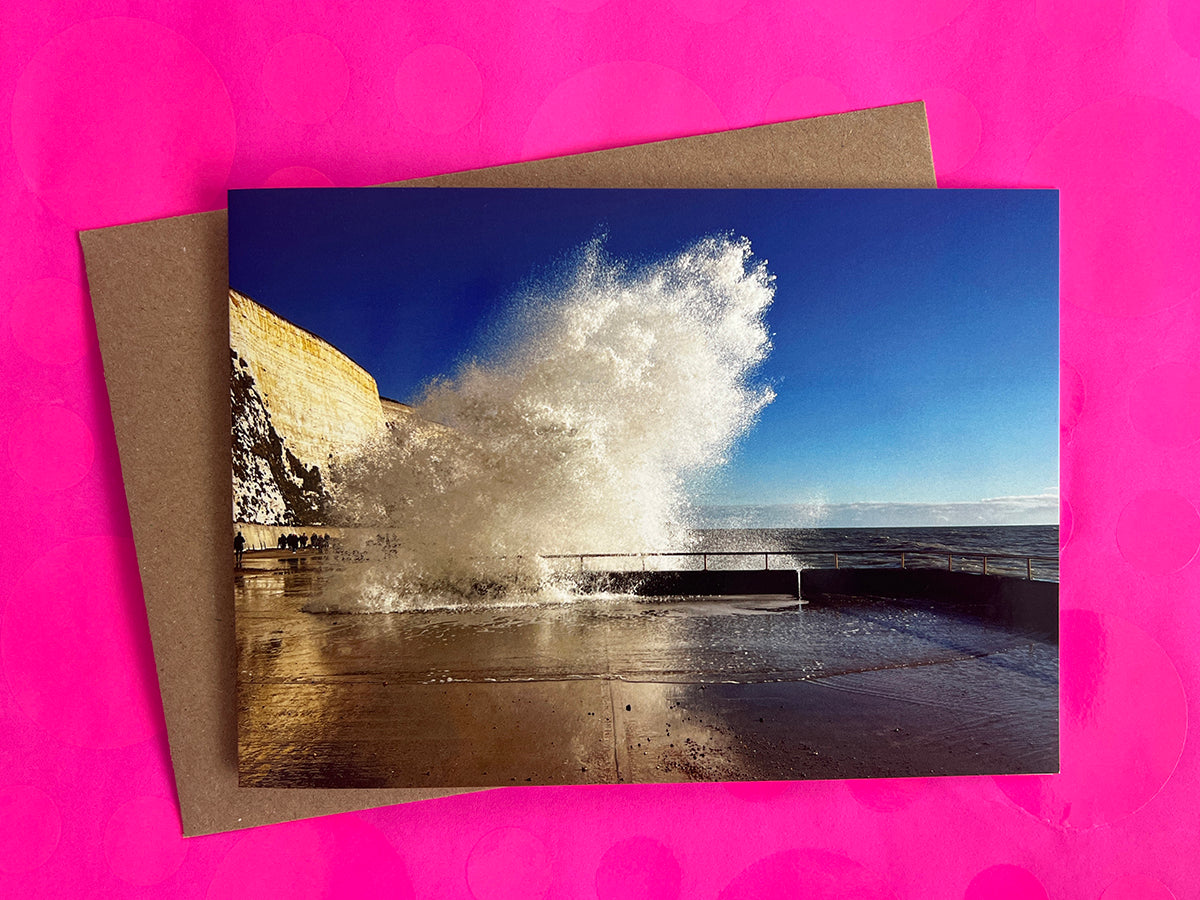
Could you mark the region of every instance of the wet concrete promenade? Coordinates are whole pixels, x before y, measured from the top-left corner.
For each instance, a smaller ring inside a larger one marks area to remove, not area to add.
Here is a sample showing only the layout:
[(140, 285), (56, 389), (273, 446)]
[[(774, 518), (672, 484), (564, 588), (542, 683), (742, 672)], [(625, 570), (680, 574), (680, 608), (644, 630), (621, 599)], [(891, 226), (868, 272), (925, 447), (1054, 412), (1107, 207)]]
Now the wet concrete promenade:
[(786, 779), (1037, 772), (1057, 770), (1057, 645), (1036, 635), (948, 614), (866, 602), (813, 610), (782, 598), (662, 600), (585, 596), (574, 601), (358, 615), (305, 613), (301, 609), (324, 582), (321, 557), (249, 560), (236, 579), (239, 662), (239, 747), (241, 782), (251, 786), (404, 787), (479, 787), (493, 785)]

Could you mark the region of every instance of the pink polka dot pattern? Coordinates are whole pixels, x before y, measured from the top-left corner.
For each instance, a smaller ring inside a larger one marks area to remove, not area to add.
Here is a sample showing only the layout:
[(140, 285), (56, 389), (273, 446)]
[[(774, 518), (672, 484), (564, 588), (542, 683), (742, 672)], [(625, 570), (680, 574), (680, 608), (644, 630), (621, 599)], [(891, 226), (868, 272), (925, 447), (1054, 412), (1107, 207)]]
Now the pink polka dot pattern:
[(264, 181), (263, 188), (328, 187), (335, 185), (325, 174), (314, 168), (303, 166), (292, 166), (276, 170)]
[(1168, 8), (1169, 33), (1179, 47), (1192, 56), (1200, 59), (1200, 8), (1190, 0), (1170, 0)]
[(1200, 439), (1200, 367), (1186, 362), (1167, 362), (1150, 370), (1135, 380), (1130, 393), (1130, 417), (1136, 430), (1153, 443), (1168, 447), (1184, 447)]
[(714, 24), (726, 22), (739, 14), (747, 4), (748, 0), (672, 0), (672, 5), (679, 14), (689, 19), (706, 24)]
[(966, 165), (976, 153), (981, 142), (982, 124), (978, 111), (968, 98), (959, 92), (948, 88), (929, 88), (920, 93), (926, 104), (935, 169), (940, 179), (957, 171)]
[(1060, 510), (1059, 539), (1060, 549), (1066, 547), (1070, 541), (1074, 530), (1074, 514), (1071, 506), (1066, 499), (1060, 499)]
[(723, 785), (726, 790), (733, 796), (748, 802), (765, 802), (775, 799), (792, 790), (793, 784), (789, 782), (771, 781), (769, 782), (730, 782)]
[(1000, 864), (988, 868), (982, 871), (972, 879), (963, 896), (964, 900), (1049, 900), (1048, 894), (1038, 879), (1026, 869), (1011, 864)]
[(757, 900), (768, 897), (802, 897), (808, 900), (838, 900), (844, 896), (860, 900), (894, 900), (895, 896), (881, 879), (858, 863), (842, 855), (822, 850), (805, 849), (781, 851), (763, 858), (743, 870), (719, 893), (719, 900)]
[(51, 209), (77, 227), (94, 227), (224, 206), (224, 185), (234, 157), (235, 129), (232, 105), (220, 77), (195, 45), (178, 33), (143, 19), (103, 18), (76, 24), (57, 35), (37, 51), (18, 79), (12, 105), (12, 137), (18, 162), (31, 188)]
[(612, 0), (550, 0), (553, 6), (566, 11), (577, 14), (585, 14), (593, 12), (611, 1)]
[(222, 859), (208, 887), (207, 900), (238, 900), (251, 897), (263, 900), (358, 900), (365, 897), (386, 897), (390, 900), (412, 900), (413, 888), (400, 858), (379, 830), (350, 815), (259, 828), (247, 833)]
[(1073, 431), (1083, 411), (1085, 399), (1085, 392), (1083, 380), (1076, 369), (1068, 363), (1062, 362), (1060, 366), (1060, 387), (1061, 401), (1060, 420), (1064, 438), (1069, 438), (1069, 433)]
[(1144, 492), (1131, 500), (1122, 511), (1117, 523), (1116, 539), (1122, 555), (1135, 568), (1151, 573), (1162, 574), (1178, 571), (1191, 562), (1200, 546), (1200, 517), (1191, 503), (1176, 492), (1168, 490)]
[(621, 841), (609, 848), (601, 859), (596, 876), (596, 895), (599, 900), (676, 900), (680, 895), (681, 872), (679, 864), (671, 850), (656, 840), (641, 835)]
[(763, 122), (775, 122), (843, 112), (851, 108), (849, 101), (840, 87), (824, 79), (812, 76), (802, 76), (792, 79), (780, 86), (772, 95), (763, 114)]
[(266, 55), (262, 71), (263, 89), (271, 105), (279, 115), (291, 122), (308, 125), (318, 124), (327, 120), (342, 106), (349, 88), (350, 72), (344, 56), (335, 44), (321, 35), (302, 33), (292, 35), (275, 44)]
[(1065, 0), (1038, 0), (1036, 7), (1037, 22), (1043, 32), (1060, 47), (1076, 51), (1094, 48), (1114, 39), (1121, 32), (1125, 5), (1124, 0), (1092, 0), (1087, 4), (1080, 4)]
[(0, 872), (12, 874), (30, 872), (45, 864), (60, 843), (61, 819), (58, 806), (45, 792), (31, 785), (12, 785), (0, 788), (0, 863)]
[(59, 278), (43, 278), (28, 284), (16, 293), (10, 312), (10, 323), (14, 339), (18, 347), (33, 360), (52, 365), (69, 365), (83, 357), (90, 344), (90, 327), (87, 322), (89, 300), (86, 290), (78, 283)]
[(14, 471), (29, 484), (46, 491), (62, 491), (77, 484), (90, 472), (94, 455), (94, 443), (91, 431), (85, 422), (73, 411), (57, 405), (41, 405), (25, 411), (12, 423), (8, 443), (9, 458)]
[(141, 742), (160, 732), (163, 726), (145, 612), (131, 540), (95, 536), (60, 545), (34, 561), (12, 585), (0, 632), (0, 657), (9, 688), (23, 712), (44, 729), (72, 745), (91, 748), (115, 748)]
[(163, 798), (146, 796), (132, 799), (118, 807), (106, 825), (103, 842), (107, 861), (112, 872), (123, 881), (140, 886), (158, 885), (177, 871), (186, 856), (187, 847), (182, 836), (179, 815), (173, 803)]
[(479, 71), (472, 59), (455, 47), (431, 43), (411, 53), (401, 63), (395, 79), (395, 94), (401, 113), (411, 126), (435, 135), (451, 134), (467, 125), (476, 115), (482, 103), (483, 87)]
[(536, 900), (546, 895), (552, 881), (552, 869), (545, 845), (540, 839), (523, 828), (513, 827), (502, 827), (484, 834), (471, 849), (466, 861), (466, 880), (473, 900)]
[(1065, 828), (1090, 828), (1115, 822), (1141, 808), (1161, 789), (1173, 772), (1181, 754), (1187, 730), (1187, 703), (1178, 672), (1161, 647), (1142, 630), (1121, 618), (1079, 610), (1068, 610), (1061, 616), (1061, 774), (1048, 776), (1006, 776), (995, 779), (1003, 792), (1018, 805), (1048, 824)]
[(1100, 896), (1100, 900), (1174, 900), (1176, 895), (1158, 880), (1146, 876), (1134, 875), (1126, 875), (1117, 879), (1108, 886)]
[(559, 85), (546, 99), (536, 113), (525, 136), (522, 158), (528, 159), (667, 138), (689, 133), (705, 133), (725, 128), (725, 120), (713, 101), (695, 84), (676, 71), (653, 63), (623, 61), (602, 64), (580, 72)]
[(305, 821), (253, 830), (241, 839), (221, 861), (209, 885), (206, 900), (231, 900), (242, 897), (289, 898), (296, 900), (317, 900), (323, 898), (330, 865), (326, 835), (317, 823)]
[(1200, 288), (1200, 270), (1194, 264), (1196, 246), (1200, 243), (1200, 210), (1192, 201), (1200, 190), (1200, 173), (1192, 163), (1200, 154), (1200, 120), (1167, 102), (1141, 97), (1124, 97), (1098, 102), (1071, 114), (1053, 129), (1031, 157), (1022, 179), (1026, 185), (1060, 188), (1063, 299), (1089, 310), (1115, 316), (1136, 316), (1167, 308), (1183, 301)]
[[(781, 4), (735, 0), (553, 0), (521, 4), (355, 3), (331, 17), (317, 4), (114, 4), (21, 0), (6, 11), (0, 46), (0, 495), (12, 538), (0, 542), (0, 759), (10, 780), (0, 787), (0, 896), (325, 897), (847, 897), (1165, 899), (1196, 894), (1194, 822), (1200, 772), (1187, 717), (1200, 683), (1196, 472), (1200, 214), (1200, 5), (1192, 0), (790, 0)], [(924, 98), (941, 186), (1048, 186), (1062, 189), (1062, 515), (1062, 775), (985, 778), (504, 790), (187, 841), (177, 837), (172, 777), (131, 543), (126, 508), (106, 410), (76, 229), (224, 206), (226, 187), (362, 184)], [(136, 8), (145, 18), (95, 16)]]
[(866, 808), (879, 812), (887, 813), (907, 808), (926, 792), (926, 782), (922, 779), (908, 778), (906, 779), (865, 779), (848, 781), (847, 788), (856, 801)]
[(963, 12), (970, 4), (971, 0), (933, 0), (917, 4), (885, 0), (849, 0), (843, 3), (822, 3), (816, 6), (816, 12), (839, 27), (844, 32), (854, 34), (860, 38), (903, 41), (923, 36), (942, 28)]

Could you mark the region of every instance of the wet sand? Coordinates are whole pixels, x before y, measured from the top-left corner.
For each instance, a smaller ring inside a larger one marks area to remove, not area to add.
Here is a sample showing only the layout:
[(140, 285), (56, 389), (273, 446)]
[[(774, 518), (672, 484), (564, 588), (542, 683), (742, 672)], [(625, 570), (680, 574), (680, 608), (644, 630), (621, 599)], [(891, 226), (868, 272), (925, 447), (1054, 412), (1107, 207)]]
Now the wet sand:
[(300, 611), (321, 580), (323, 560), (252, 559), (236, 578), (239, 652), (239, 751), (241, 783), (248, 786), (402, 787), (784, 779), (1057, 771), (1057, 646), (1037, 636), (946, 614), (871, 602), (808, 610), (782, 598), (656, 601), (631, 598), (585, 598), (569, 603), (362, 615), (312, 614)]

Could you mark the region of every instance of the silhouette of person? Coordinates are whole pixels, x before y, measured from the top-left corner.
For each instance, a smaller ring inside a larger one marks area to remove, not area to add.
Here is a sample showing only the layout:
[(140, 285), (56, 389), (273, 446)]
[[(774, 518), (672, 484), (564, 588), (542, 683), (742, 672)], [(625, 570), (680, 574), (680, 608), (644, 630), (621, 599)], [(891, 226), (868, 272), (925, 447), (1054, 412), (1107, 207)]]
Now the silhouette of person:
[(281, 533), (278, 538), (277, 545), (279, 550), (287, 549), (288, 543), (286, 534)]
[(246, 544), (246, 540), (241, 531), (239, 530), (234, 538), (235, 560), (235, 568), (241, 568), (243, 556)]

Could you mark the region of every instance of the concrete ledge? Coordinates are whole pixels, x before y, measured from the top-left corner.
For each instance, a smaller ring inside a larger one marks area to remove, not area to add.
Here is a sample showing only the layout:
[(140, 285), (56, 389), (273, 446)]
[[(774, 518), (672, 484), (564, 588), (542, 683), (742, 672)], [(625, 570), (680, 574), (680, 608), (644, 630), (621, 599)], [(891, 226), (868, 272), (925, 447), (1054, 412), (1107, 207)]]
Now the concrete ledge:
[(799, 597), (799, 579), (795, 569), (781, 570), (720, 570), (698, 571), (694, 570), (631, 572), (584, 572), (573, 575), (572, 579), (579, 590), (587, 592), (607, 591), (648, 596), (711, 596), (780, 594)]
[(800, 574), (801, 598), (812, 605), (831, 605), (850, 599), (868, 599), (873, 598), (915, 601), (953, 609), (1012, 626), (1046, 633), (1058, 639), (1059, 584), (1055, 582), (1037, 581), (1002, 576), (974, 574), (931, 569), (805, 569)]

